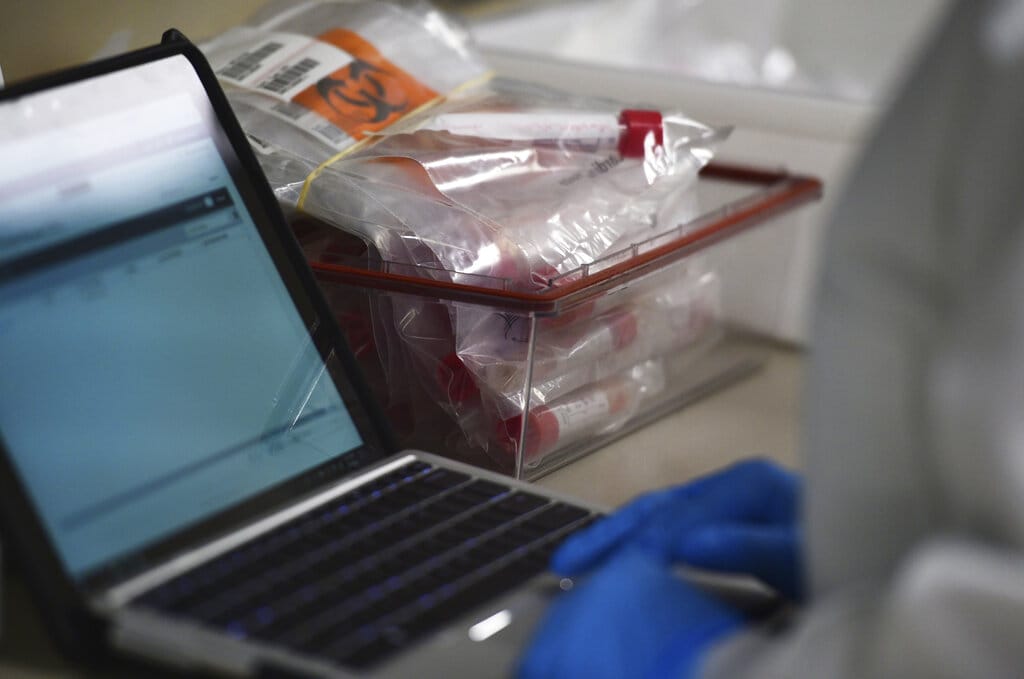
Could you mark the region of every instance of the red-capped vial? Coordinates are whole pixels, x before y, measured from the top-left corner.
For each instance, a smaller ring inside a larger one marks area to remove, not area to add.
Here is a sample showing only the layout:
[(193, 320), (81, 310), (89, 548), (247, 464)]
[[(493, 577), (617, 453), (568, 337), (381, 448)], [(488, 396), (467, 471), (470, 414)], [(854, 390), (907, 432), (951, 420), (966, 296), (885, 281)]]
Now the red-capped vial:
[(619, 153), (624, 157), (645, 157), (647, 149), (654, 146), (662, 146), (664, 142), (663, 120), (660, 112), (654, 110), (628, 109), (621, 112), (619, 121), (622, 128), (619, 140)]
[(517, 444), (526, 462), (532, 462), (555, 450), (595, 435), (627, 417), (640, 397), (641, 383), (626, 376), (603, 381), (577, 391), (555, 403), (536, 408), (527, 413), (525, 435), (522, 430), (523, 416), (518, 414), (499, 423), (498, 436)]
[(663, 117), (659, 111), (648, 109), (625, 109), (618, 114), (569, 110), (492, 111), (443, 113), (425, 121), (419, 129), (447, 132), (458, 135), (487, 139), (527, 141), (535, 144), (584, 149), (590, 152), (598, 152), (603, 149), (616, 150), (624, 157), (644, 157), (649, 147), (664, 145)]

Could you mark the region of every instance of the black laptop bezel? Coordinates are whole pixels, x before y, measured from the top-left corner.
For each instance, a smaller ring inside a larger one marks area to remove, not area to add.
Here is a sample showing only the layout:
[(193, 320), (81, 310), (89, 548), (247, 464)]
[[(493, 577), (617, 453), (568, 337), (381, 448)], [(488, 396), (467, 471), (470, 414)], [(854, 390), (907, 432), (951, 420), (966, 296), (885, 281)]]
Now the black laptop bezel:
[(198, 523), (75, 580), (66, 572), (15, 469), (0, 432), (0, 528), (10, 552), (18, 560), (53, 633), (67, 650), (79, 651), (100, 641), (102, 623), (88, 611), (87, 597), (147, 569), (184, 550), (239, 527), (246, 519), (271, 512), (288, 501), (353, 474), (395, 452), (389, 429), (371, 394), (297, 243), (252, 150), (214, 74), (202, 53), (177, 30), (167, 31), (161, 44), (38, 78), (0, 90), (0, 103), (41, 91), (177, 55), (187, 58), (197, 73), (245, 176), (233, 177), (284, 280), (363, 437), (365, 445)]

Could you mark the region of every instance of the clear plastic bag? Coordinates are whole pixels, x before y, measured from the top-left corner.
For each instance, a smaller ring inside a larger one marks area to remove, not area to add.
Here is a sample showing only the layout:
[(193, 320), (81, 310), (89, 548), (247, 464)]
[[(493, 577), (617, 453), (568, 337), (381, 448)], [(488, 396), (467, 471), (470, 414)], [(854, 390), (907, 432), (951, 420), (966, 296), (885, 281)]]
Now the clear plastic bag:
[[(659, 276), (661, 286), (649, 291), (638, 290), (624, 298), (607, 297), (567, 322), (561, 317), (545, 318), (495, 313), (474, 305), (452, 305), (460, 308), (453, 353), (433, 355), (430, 375), (436, 376), (436, 383), (426, 385), (474, 445), (503, 461), (521, 440), (513, 424), (522, 422), (521, 413), (556, 406), (572, 409), (575, 402), (589, 403), (591, 390), (613, 378), (616, 385), (637, 366), (665, 359), (677, 366), (689, 355), (697, 355), (716, 340), (720, 331), (720, 289), (717, 275), (694, 260), (676, 265), (676, 273)], [(549, 452), (576, 440), (562, 433), (530, 453), (528, 462), (535, 465)], [(611, 418), (590, 432), (594, 435), (613, 431), (630, 419), (636, 410), (616, 409), (623, 417)], [(403, 341), (422, 350), (424, 342), (402, 335)], [(479, 323), (469, 327), (466, 319), (472, 315)], [(574, 427), (582, 426), (580, 418), (573, 418)], [(528, 428), (538, 424), (531, 418)]]
[[(273, 3), (246, 26), (236, 27), (204, 45), (204, 50), (228, 90), (228, 96), (280, 201), (372, 242), (385, 260), (423, 268), (426, 275), (448, 277), (458, 282), (463, 274), (493, 276), (515, 287), (534, 289), (629, 242), (696, 215), (692, 189), (697, 174), (728, 130), (709, 127), (678, 113), (643, 111), (657, 120), (626, 118), (627, 105), (609, 100), (577, 97), (526, 83), (498, 79), (479, 82), (488, 71), (465, 34), (425, 3), (400, 6), (379, 2)], [(359, 150), (357, 142), (375, 141)]]
[[(643, 110), (608, 99), (584, 98), (518, 81), (490, 78), (467, 36), (427, 5), (353, 1), (273, 4), (248, 26), (233, 29), (205, 46), (280, 201), (299, 218), (305, 216), (363, 240), (370, 265), (403, 267), (402, 272), (449, 282), (527, 292), (554, 289), (595, 261), (698, 217), (696, 177), (728, 130), (704, 125), (679, 112)], [(559, 434), (534, 447), (532, 461), (576, 438), (590, 415), (608, 400), (601, 431), (620, 426), (640, 407), (641, 395), (661, 391), (652, 375), (663, 356), (688, 350), (713, 333), (718, 313), (716, 274), (692, 262), (679, 275), (676, 287), (630, 295), (627, 300), (590, 302), (552, 319), (503, 314), (483, 305), (445, 303), (408, 294), (375, 295), (363, 309), (339, 311), (340, 320), (357, 334), (356, 349), (378, 353), (383, 400), (413, 424), (440, 407), (467, 441), (499, 458), (524, 442), (510, 434), (514, 421), (560, 422)], [(407, 403), (409, 393), (431, 399), (430, 409)]]
[[(599, 380), (652, 357), (682, 351), (711, 333), (719, 317), (719, 287), (717, 275), (690, 261), (674, 278), (674, 285), (616, 302), (614, 297), (569, 322), (490, 312), (477, 306), (462, 305), (455, 334), (455, 351), (461, 365), (478, 389), (494, 395), (498, 404), (495, 408), (503, 417), (525, 407), (521, 385), (531, 381), (530, 402), (545, 404), (587, 383)], [(461, 386), (456, 394), (449, 393), (449, 397), (457, 407), (458, 395), (473, 391)], [(478, 322), (472, 325), (466, 321), (471, 317)], [(446, 358), (448, 365), (456, 365), (452, 359)]]
[[(620, 152), (621, 139), (631, 131), (620, 124), (624, 105), (602, 100), (581, 99), (515, 81), (497, 79), (453, 95), (440, 104), (410, 116), (378, 135), (375, 143), (324, 167), (309, 185), (301, 209), (347, 226), (375, 245), (386, 260), (443, 270), (456, 283), (465, 275), (495, 277), (515, 288), (533, 290), (549, 285), (552, 280), (621, 247), (693, 218), (698, 211), (692, 188), (699, 172), (726, 131), (699, 124), (680, 114), (659, 114), (658, 133), (650, 132), (635, 155), (625, 156)], [(486, 128), (487, 138), (432, 128), (451, 126), (466, 132), (473, 128), (454, 124), (458, 118), (485, 121), (496, 116), (501, 124)], [(573, 117), (606, 122), (581, 131), (573, 125)], [(502, 124), (517, 133), (499, 138)], [(604, 136), (584, 136), (596, 127)]]
[(470, 44), (468, 35), (429, 4), (416, 2), (325, 1), (303, 2), (281, 0), (268, 4), (246, 24), (231, 29), (200, 46), (227, 91), (231, 106), (258, 153), (264, 170), (282, 205), (295, 207), (306, 179), (320, 164), (427, 103), (486, 73), (485, 65)]

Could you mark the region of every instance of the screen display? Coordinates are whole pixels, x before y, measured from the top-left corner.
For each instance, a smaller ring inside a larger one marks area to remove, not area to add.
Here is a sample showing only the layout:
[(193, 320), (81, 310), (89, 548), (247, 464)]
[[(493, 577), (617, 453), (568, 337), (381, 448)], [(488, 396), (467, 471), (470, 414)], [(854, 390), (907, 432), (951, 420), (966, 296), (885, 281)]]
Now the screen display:
[(0, 104), (0, 432), (14, 465), (69, 572), (77, 577), (359, 446), (361, 438), (245, 206), (228, 168), (236, 164), (198, 78), (186, 57), (176, 56)]

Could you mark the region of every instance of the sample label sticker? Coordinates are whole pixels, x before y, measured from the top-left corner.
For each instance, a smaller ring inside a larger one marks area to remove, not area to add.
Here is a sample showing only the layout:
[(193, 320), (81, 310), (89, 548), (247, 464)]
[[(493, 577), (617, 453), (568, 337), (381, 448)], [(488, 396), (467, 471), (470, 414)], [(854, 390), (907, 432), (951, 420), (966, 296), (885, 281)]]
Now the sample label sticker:
[(571, 402), (561, 404), (551, 409), (559, 424), (562, 435), (572, 432), (585, 431), (604, 423), (611, 410), (611, 404), (607, 395), (603, 393), (596, 393)]
[(352, 56), (341, 49), (308, 36), (283, 32), (264, 32), (242, 27), (233, 29), (220, 38), (209, 51), (211, 63), (218, 77), (235, 85), (252, 89), (287, 102), (322, 77), (342, 68), (353, 60)]
[(337, 150), (342, 150), (368, 134), (379, 131), (437, 97), (437, 93), (385, 58), (375, 47), (358, 35), (345, 29), (332, 29), (316, 37), (284, 32), (271, 32), (239, 26), (225, 33), (207, 47), (206, 53), (218, 77), (231, 84), (266, 95), (269, 99), (252, 102), (267, 113), (312, 134)]

